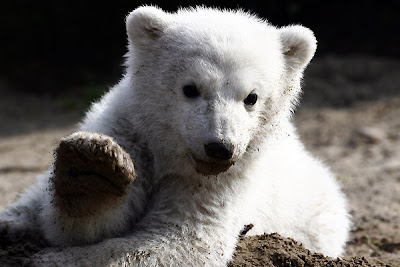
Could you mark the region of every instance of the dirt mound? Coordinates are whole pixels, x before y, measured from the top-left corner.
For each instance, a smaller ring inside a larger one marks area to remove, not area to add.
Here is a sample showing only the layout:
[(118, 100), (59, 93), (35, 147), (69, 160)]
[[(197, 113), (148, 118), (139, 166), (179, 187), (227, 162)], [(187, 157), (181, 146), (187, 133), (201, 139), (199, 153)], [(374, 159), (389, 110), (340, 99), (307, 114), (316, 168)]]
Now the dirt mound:
[(378, 260), (364, 257), (363, 256), (339, 258), (335, 259), (324, 256), (318, 253), (312, 253), (294, 240), (290, 238), (285, 238), (275, 233), (273, 234), (267, 234), (259, 236), (245, 237), (241, 238), (237, 246), (233, 259), (228, 265), (229, 267), (258, 266), (283, 266), (287, 267), (318, 266), (328, 266), (332, 267), (341, 266), (388, 266), (388, 265)]

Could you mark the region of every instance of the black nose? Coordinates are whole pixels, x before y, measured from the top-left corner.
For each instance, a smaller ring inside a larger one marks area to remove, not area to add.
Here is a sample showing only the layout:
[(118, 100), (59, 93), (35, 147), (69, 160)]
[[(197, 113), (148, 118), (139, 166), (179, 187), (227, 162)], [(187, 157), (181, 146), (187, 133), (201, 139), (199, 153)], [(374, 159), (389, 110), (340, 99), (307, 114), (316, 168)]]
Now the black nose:
[(212, 142), (214, 143), (209, 143), (204, 146), (206, 155), (211, 158), (219, 160), (227, 160), (231, 158), (233, 154), (233, 150), (234, 148), (232, 144), (224, 142)]

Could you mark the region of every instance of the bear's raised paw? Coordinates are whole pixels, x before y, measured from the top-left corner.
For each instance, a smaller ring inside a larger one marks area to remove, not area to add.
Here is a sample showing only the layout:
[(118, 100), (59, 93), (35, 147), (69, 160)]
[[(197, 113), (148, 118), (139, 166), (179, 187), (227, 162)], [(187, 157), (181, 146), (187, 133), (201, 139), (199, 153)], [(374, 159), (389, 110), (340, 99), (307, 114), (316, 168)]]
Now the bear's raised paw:
[(110, 137), (102, 134), (83, 132), (77, 132), (61, 140), (54, 153), (53, 174), (50, 180), (51, 185), (49, 189), (54, 191), (53, 200), (61, 212), (66, 212), (68, 216), (79, 217), (96, 214), (102, 210), (113, 207), (119, 204), (123, 201), (130, 186), (135, 177), (134, 167), (129, 155)]

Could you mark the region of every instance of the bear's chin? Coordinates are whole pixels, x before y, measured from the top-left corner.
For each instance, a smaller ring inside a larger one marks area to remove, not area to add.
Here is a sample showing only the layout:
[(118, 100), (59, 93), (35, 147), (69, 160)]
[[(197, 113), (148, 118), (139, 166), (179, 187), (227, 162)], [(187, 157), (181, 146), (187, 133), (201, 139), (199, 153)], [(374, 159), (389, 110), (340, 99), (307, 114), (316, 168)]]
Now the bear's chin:
[(221, 173), (226, 172), (234, 163), (233, 161), (215, 162), (207, 162), (200, 160), (195, 159), (195, 169), (197, 173), (207, 176), (213, 175), (217, 175)]

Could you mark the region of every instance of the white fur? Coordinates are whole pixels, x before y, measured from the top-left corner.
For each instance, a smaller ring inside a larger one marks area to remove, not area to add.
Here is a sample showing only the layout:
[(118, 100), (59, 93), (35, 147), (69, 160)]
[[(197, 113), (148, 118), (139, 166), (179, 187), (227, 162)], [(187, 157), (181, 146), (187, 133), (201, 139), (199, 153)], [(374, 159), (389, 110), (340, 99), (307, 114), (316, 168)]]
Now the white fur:
[[(51, 244), (63, 246), (96, 242), (90, 246), (66, 248), (62, 250), (49, 249), (35, 256), (36, 264), (87, 264), (95, 266), (116, 264), (129, 265), (224, 266), (231, 259), (239, 233), (244, 225), (252, 223), (255, 227), (247, 234), (277, 233), (294, 238), (311, 250), (335, 257), (343, 252), (349, 229), (349, 218), (346, 208), (346, 201), (332, 173), (304, 149), (290, 120), (291, 115), (300, 93), (300, 82), (303, 71), (316, 51), (316, 39), (309, 29), (298, 25), (279, 28), (244, 12), (203, 8), (183, 9), (171, 15), (155, 7), (144, 6), (134, 10), (126, 19), (129, 44), (124, 79), (89, 110), (80, 130), (110, 135), (131, 155), (137, 175), (126, 200), (116, 209), (82, 222), (61, 217), (51, 201), (53, 197), (46, 190), (48, 174), (42, 176), (41, 181), (8, 210), (3, 213), (1, 219), (10, 225), (25, 224), (25, 229), (42, 233)], [(203, 144), (222, 140), (232, 143), (235, 147), (232, 159), (236, 163), (226, 171), (209, 176), (196, 172), (196, 160), (208, 161)], [(186, 84), (196, 84), (201, 95), (191, 100), (183, 95), (182, 89)], [(245, 105), (243, 101), (251, 93), (256, 93), (259, 99), (254, 106)], [(15, 211), (27, 213), (22, 222)]]

